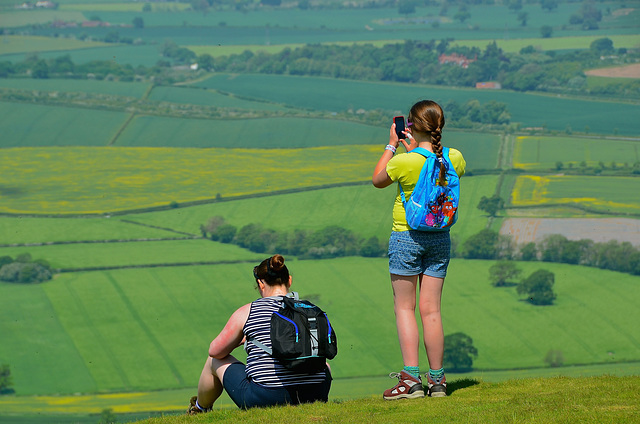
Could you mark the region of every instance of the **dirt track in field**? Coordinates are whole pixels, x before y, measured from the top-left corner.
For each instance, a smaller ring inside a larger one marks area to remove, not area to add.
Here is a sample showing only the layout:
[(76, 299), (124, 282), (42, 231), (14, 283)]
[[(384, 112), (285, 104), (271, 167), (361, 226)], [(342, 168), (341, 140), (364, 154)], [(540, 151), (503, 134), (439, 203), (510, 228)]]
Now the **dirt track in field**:
[(619, 67), (607, 68), (596, 69), (585, 71), (586, 76), (587, 75), (605, 77), (630, 78), (640, 79), (640, 64), (633, 64)]
[(606, 242), (612, 240), (616, 240), (620, 242), (629, 242), (635, 246), (640, 248), (640, 220), (624, 218), (593, 218), (559, 219), (545, 218), (508, 218), (503, 223), (500, 231), (500, 235), (511, 235), (517, 244), (541, 241), (546, 234), (562, 234), (570, 240), (590, 239), (596, 242)]

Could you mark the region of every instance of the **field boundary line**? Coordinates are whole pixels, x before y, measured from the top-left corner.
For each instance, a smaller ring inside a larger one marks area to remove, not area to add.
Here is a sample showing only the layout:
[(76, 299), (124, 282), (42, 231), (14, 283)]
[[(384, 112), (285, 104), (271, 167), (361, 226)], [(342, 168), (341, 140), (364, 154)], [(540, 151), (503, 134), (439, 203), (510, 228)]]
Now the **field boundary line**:
[(159, 268), (164, 267), (180, 267), (197, 266), (220, 265), (254, 263), (255, 260), (244, 259), (242, 260), (216, 261), (203, 261), (183, 262), (167, 263), (145, 264), (118, 265), (110, 266), (100, 266), (76, 268), (61, 268), (54, 270), (58, 273), (88, 272), (101, 271), (105, 271), (125, 269)]
[(14, 213), (0, 212), (0, 217), (22, 217), (45, 218), (93, 218), (100, 217), (109, 218), (113, 216), (118, 216), (170, 210), (180, 208), (210, 204), (215, 203), (266, 197), (320, 190), (343, 187), (372, 184), (369, 179), (362, 181), (354, 181), (319, 185), (287, 189), (233, 196), (217, 197), (213, 198), (182, 202), (177, 206), (169, 204), (165, 205), (152, 207), (131, 209), (125, 209), (111, 212), (79, 213), (62, 214), (50, 213), (39, 214), (33, 213)]
[(193, 240), (203, 238), (200, 236), (194, 235), (190, 237), (159, 238), (148, 238), (126, 239), (89, 240), (75, 240), (59, 241), (45, 242), (23, 243), (0, 244), (0, 248), (11, 247), (29, 247), (46, 246), (59, 245), (82, 244), (103, 244), (118, 243), (141, 242), (166, 241)]
[(149, 224), (142, 223), (132, 220), (126, 219), (122, 219), (119, 221), (126, 223), (132, 224), (133, 225), (137, 225), (150, 228), (163, 230), (166, 231), (184, 235), (189, 236), (185, 238), (199, 238), (201, 237), (196, 234), (194, 234), (181, 231), (165, 227), (162, 227)]
[(176, 379), (179, 385), (184, 386), (185, 382), (177, 367), (169, 355), (160, 342), (155, 336), (149, 327), (144, 321), (122, 287), (114, 277), (110, 273), (106, 273), (106, 277), (110, 282), (120, 297), (122, 301), (135, 321), (155, 348), (158, 353), (163, 359), (168, 367), (171, 371)]
[[(71, 284), (66, 284), (65, 286), (74, 302), (79, 310), (82, 317), (88, 323), (87, 328), (96, 340), (100, 347), (105, 353), (112, 367), (125, 387), (131, 387), (131, 383), (124, 369), (122, 368), (120, 363), (115, 359), (116, 357), (109, 344), (104, 341), (105, 339), (98, 326), (94, 322), (84, 303), (82, 298), (73, 287)], [(95, 382), (94, 374), (90, 371), (91, 375)], [(80, 352), (75, 342), (74, 343), (75, 348)], [(96, 385), (100, 385), (99, 384), (96, 380)]]

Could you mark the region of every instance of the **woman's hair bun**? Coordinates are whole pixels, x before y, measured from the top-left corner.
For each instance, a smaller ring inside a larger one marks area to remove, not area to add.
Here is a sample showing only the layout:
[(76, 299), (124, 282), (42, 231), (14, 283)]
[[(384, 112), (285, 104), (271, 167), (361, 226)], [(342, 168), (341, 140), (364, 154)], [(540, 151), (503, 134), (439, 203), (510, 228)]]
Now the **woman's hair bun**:
[(285, 261), (283, 256), (278, 254), (276, 254), (270, 258), (270, 262), (269, 264), (271, 269), (275, 272), (279, 272), (284, 266)]

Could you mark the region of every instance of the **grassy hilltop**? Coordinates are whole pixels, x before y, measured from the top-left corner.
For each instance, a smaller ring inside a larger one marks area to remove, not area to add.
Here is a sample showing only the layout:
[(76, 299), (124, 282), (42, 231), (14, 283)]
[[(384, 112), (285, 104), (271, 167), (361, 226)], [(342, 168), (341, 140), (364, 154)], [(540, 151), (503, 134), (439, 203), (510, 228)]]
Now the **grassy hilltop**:
[(498, 422), (542, 422), (619, 423), (636, 422), (640, 416), (640, 377), (605, 377), (586, 378), (556, 378), (513, 380), (501, 383), (486, 383), (473, 380), (459, 380), (450, 384), (450, 396), (443, 399), (426, 398), (417, 400), (385, 401), (380, 397), (289, 407), (278, 407), (245, 411), (235, 410), (215, 410), (210, 413), (192, 417), (186, 416), (168, 416), (139, 421), (138, 424), (170, 424), (228, 422), (233, 421), (247, 423), (318, 423), (372, 423), (425, 422), (429, 421), (477, 423)]

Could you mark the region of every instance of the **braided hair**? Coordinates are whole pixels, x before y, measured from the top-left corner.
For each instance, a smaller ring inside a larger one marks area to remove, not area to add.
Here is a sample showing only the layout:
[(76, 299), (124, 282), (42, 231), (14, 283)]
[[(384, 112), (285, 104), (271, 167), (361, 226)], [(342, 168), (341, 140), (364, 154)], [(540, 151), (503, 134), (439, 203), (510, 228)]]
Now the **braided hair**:
[(412, 127), (412, 131), (430, 135), (430, 140), (432, 145), (433, 151), (436, 155), (440, 163), (440, 171), (438, 181), (439, 186), (447, 184), (445, 178), (446, 172), (442, 156), (443, 147), (441, 143), (442, 131), (445, 124), (444, 112), (438, 103), (431, 100), (422, 100), (412, 106), (408, 116), (408, 121)]

